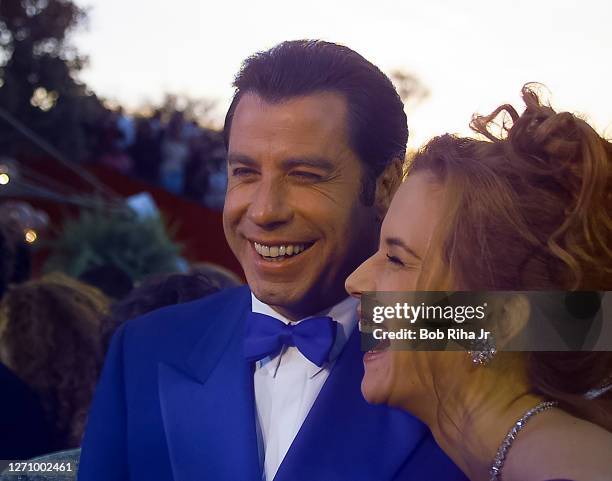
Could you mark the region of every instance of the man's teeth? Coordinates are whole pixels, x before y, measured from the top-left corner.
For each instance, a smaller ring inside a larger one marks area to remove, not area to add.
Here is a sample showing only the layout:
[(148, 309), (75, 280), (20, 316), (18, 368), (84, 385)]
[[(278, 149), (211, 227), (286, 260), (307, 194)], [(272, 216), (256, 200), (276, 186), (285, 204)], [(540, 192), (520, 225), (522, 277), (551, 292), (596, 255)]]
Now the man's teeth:
[(305, 244), (284, 245), (280, 246), (268, 246), (260, 244), (253, 242), (256, 252), (265, 257), (277, 258), (277, 257), (297, 255), (306, 249)]

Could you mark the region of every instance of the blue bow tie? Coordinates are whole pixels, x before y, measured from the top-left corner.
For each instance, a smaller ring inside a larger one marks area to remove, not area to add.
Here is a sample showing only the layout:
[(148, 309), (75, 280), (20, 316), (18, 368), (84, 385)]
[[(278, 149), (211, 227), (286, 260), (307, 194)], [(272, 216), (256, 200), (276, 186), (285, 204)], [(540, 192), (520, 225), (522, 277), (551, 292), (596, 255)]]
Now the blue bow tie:
[(277, 355), (284, 346), (295, 346), (309, 360), (320, 367), (327, 361), (336, 336), (336, 322), (329, 317), (317, 317), (304, 320), (296, 324), (286, 324), (276, 318), (263, 314), (251, 312), (247, 318), (244, 345), (244, 353), (247, 361), (257, 361), (268, 356), (273, 357)]

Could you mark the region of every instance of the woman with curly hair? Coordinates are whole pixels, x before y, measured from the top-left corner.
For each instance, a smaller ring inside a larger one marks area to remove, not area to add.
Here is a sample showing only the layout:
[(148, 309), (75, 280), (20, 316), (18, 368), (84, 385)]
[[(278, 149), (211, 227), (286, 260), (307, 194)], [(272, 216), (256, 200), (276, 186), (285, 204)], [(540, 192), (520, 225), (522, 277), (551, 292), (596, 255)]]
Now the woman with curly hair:
[(109, 301), (101, 292), (94, 288), (59, 273), (53, 273), (42, 278), (10, 288), (2, 302), (2, 313), (0, 317), (0, 360), (5, 364), (34, 390), (41, 400), (48, 421), (53, 433), (53, 450), (72, 448), (80, 445), (89, 406), (103, 362), (105, 351), (101, 323), (109, 308)]
[[(524, 86), (522, 93), (527, 108), (521, 116), (509, 105), (503, 105), (487, 117), (474, 117), (472, 128), (487, 139), (481, 140), (445, 135), (433, 139), (414, 157), (408, 176), (394, 198), (382, 227), (379, 250), (349, 277), (346, 288), (355, 298), (368, 291), (606, 291), (612, 287), (612, 238), (611, 143), (597, 134), (585, 121), (567, 112), (558, 113), (541, 102), (532, 87)], [(512, 352), (489, 349), (473, 353), (391, 350), (383, 346), (364, 355), (365, 373), (361, 389), (368, 402), (389, 404), (413, 413), (427, 424), (439, 444), (472, 481), (538, 481), (561, 478), (588, 481), (612, 479), (612, 352)], [(509, 296), (501, 311), (504, 316), (525, 315), (521, 296)], [(511, 116), (511, 126), (502, 125), (501, 135), (493, 135), (493, 122), (501, 112)]]

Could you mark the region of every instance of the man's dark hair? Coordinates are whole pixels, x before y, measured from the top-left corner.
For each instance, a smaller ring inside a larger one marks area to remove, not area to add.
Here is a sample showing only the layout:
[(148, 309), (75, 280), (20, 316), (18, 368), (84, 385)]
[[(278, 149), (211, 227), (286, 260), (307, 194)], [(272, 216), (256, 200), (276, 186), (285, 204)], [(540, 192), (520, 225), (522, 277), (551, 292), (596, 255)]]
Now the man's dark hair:
[(404, 160), (408, 135), (407, 121), (403, 104), (390, 79), (375, 66), (359, 54), (344, 46), (319, 40), (298, 40), (284, 42), (267, 51), (258, 53), (245, 60), (234, 81), (235, 93), (225, 119), (224, 132), (225, 143), (228, 148), (233, 115), (242, 95), (249, 92), (257, 94), (268, 102), (279, 102), (295, 97), (321, 92), (337, 92), (345, 97), (348, 105), (349, 143), (366, 168), (363, 199), (368, 205), (373, 202), (375, 180), (394, 159)]

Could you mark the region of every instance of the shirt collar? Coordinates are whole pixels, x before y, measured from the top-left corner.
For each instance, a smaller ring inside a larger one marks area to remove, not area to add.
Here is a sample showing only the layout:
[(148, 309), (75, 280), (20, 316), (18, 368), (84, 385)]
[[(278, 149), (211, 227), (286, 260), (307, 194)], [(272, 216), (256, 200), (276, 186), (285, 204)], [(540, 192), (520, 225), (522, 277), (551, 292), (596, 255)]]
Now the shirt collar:
[[(335, 341), (330, 352), (329, 358), (329, 362), (320, 367), (311, 362), (304, 357), (309, 374), (310, 379), (326, 368), (339, 356), (354, 328), (357, 323), (356, 308), (357, 310), (358, 300), (349, 296), (336, 304), (315, 314), (306, 317), (297, 321), (298, 323), (302, 321), (313, 317), (328, 316), (338, 323)], [(265, 314), (275, 318), (286, 324), (290, 324), (290, 320), (276, 311), (271, 307), (258, 299), (251, 292), (252, 304), (252, 311), (256, 313)], [(274, 358), (266, 357), (257, 363), (257, 367), (267, 369), (272, 376), (275, 376), (286, 347)]]

